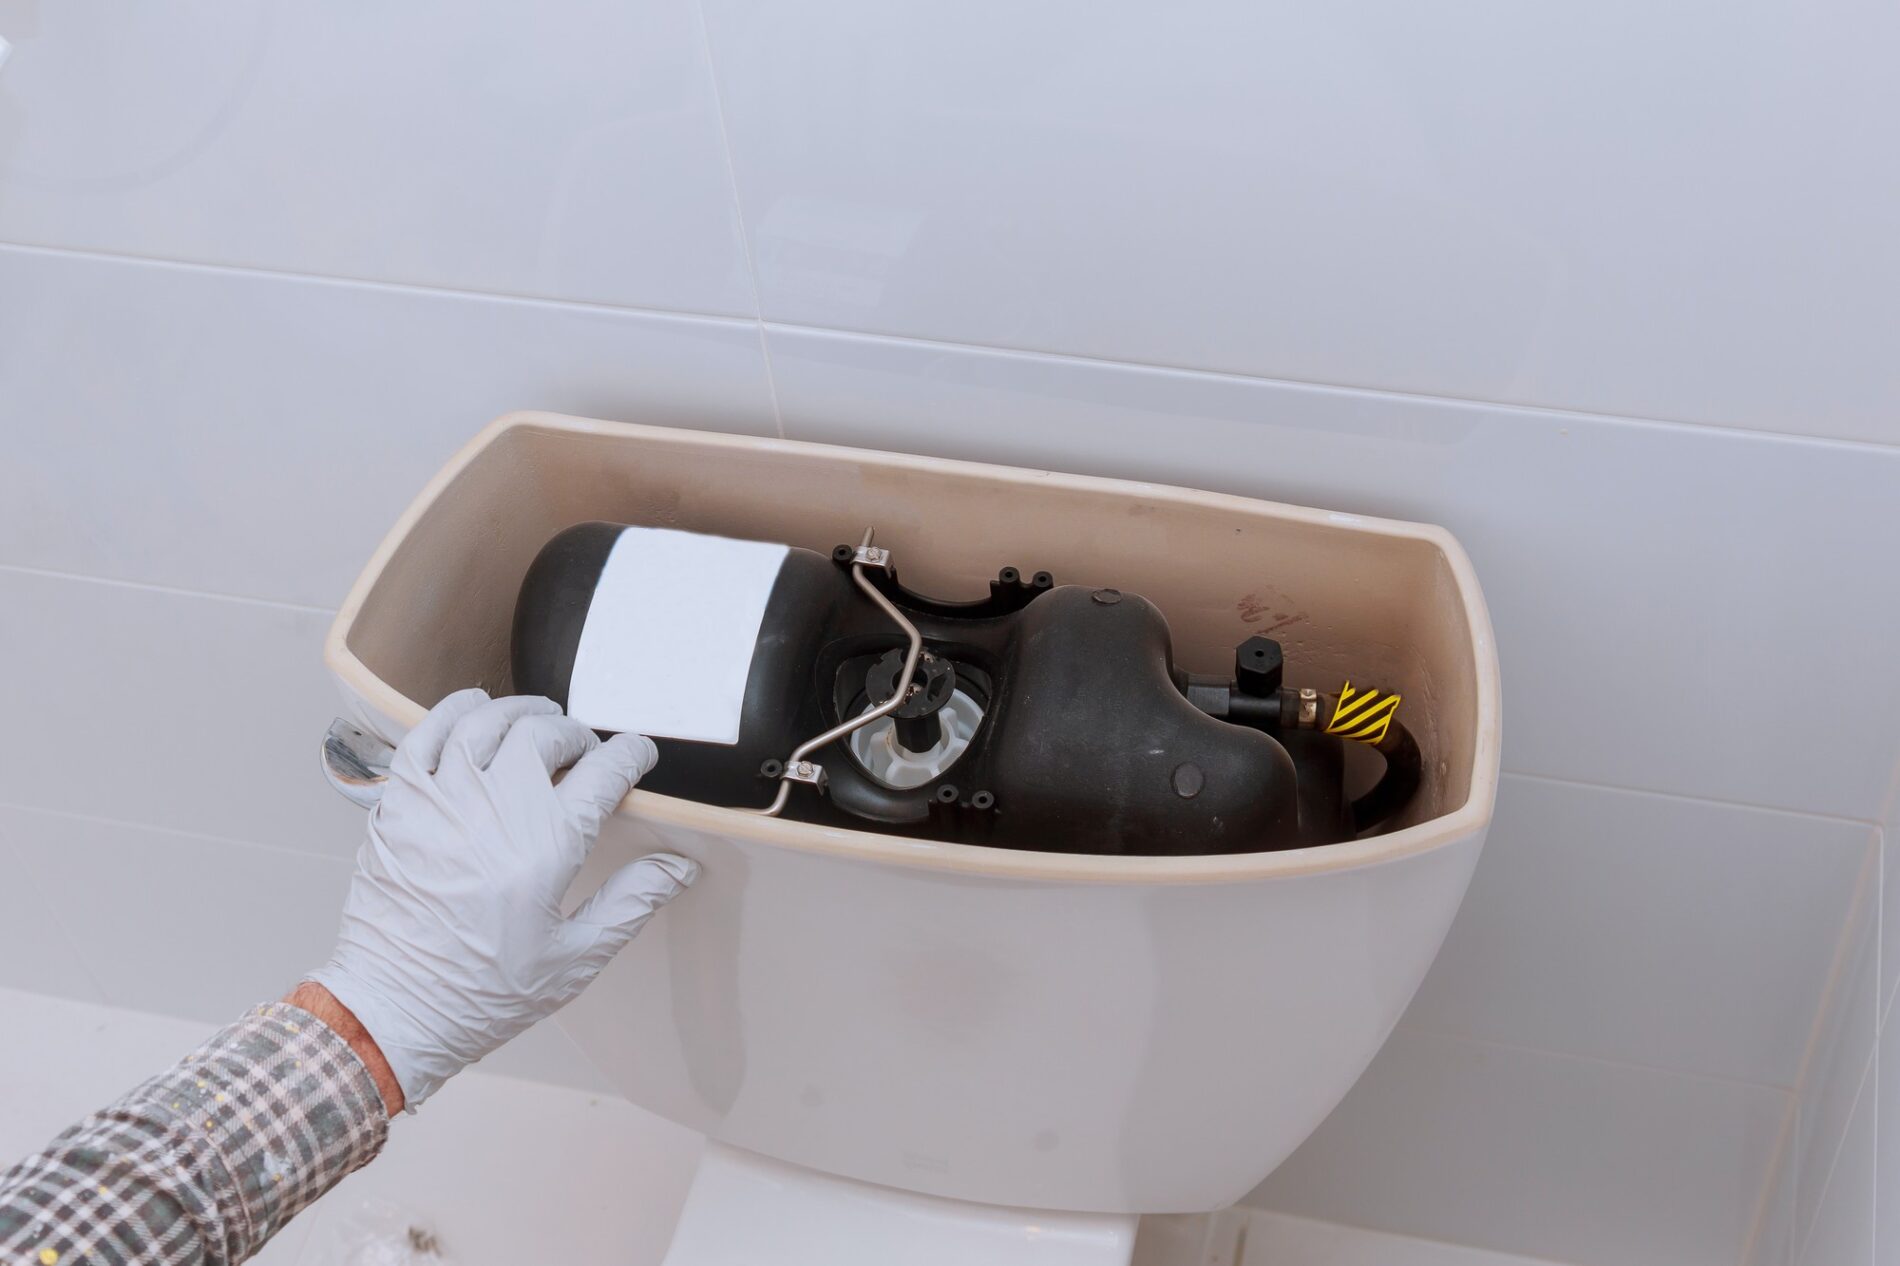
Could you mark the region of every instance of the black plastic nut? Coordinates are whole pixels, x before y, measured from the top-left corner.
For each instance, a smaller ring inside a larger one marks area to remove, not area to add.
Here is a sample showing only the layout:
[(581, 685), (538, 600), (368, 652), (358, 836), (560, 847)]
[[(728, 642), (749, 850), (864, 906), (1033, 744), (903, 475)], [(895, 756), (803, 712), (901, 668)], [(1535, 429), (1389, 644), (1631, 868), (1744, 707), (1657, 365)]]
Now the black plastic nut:
[(957, 787), (951, 783), (940, 786), (935, 794), (937, 801), (943, 804), (953, 804), (958, 800), (960, 793)]
[(784, 762), (775, 758), (770, 758), (762, 762), (759, 773), (764, 777), (774, 779), (781, 777), (785, 770)]
[(1272, 639), (1256, 635), (1240, 643), (1235, 652), (1235, 674), (1238, 687), (1242, 693), (1257, 697), (1268, 697), (1280, 689), (1283, 675), (1284, 659), (1281, 645)]
[(976, 810), (987, 810), (993, 807), (995, 800), (994, 794), (987, 790), (979, 790), (969, 798), (969, 805)]
[(847, 544), (839, 544), (833, 550), (832, 557), (835, 562), (842, 563), (848, 563), (854, 560), (856, 553), (855, 549)]

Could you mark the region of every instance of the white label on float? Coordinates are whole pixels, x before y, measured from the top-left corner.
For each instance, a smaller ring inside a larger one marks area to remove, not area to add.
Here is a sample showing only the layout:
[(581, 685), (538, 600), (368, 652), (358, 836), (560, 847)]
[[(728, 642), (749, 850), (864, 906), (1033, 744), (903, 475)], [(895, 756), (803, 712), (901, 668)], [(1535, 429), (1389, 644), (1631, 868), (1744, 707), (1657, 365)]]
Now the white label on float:
[(728, 744), (738, 740), (746, 685), (765, 608), (789, 549), (786, 545), (739, 540), (668, 529), (629, 527), (617, 538), (604, 565), (580, 635), (569, 688), (568, 714), (595, 729)]

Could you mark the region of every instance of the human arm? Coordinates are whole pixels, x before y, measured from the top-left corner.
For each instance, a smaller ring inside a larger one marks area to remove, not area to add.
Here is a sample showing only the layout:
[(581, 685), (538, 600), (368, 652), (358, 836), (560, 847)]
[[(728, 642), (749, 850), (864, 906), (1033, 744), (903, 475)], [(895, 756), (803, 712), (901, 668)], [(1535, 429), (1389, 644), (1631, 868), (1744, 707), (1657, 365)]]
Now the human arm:
[(392, 1113), (414, 1108), (449, 1077), (571, 999), (698, 870), (686, 859), (661, 855), (624, 866), (569, 917), (560, 906), (604, 821), (657, 755), (648, 740), (625, 735), (604, 743), (545, 699), (489, 699), (481, 691), (463, 691), (439, 703), (399, 748), (385, 796), (370, 818), (332, 960), (281, 1002), (259, 1007), (169, 1070), (76, 1125), (0, 1178), (0, 1262), (231, 1266), (251, 1255), (289, 1218), (379, 1151)]

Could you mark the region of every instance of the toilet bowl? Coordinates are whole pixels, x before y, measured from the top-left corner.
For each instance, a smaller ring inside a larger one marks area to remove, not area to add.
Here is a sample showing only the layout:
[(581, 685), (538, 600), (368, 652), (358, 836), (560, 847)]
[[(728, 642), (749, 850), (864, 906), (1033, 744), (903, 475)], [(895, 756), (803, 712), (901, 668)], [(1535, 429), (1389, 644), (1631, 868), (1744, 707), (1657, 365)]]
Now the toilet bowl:
[(664, 848), (701, 861), (703, 877), (555, 1021), (627, 1098), (712, 1139), (674, 1240), (670, 1266), (742, 1262), (1127, 1262), (1138, 1214), (1214, 1211), (1244, 1196), (1321, 1122), (1374, 1056), (1428, 969), (1467, 887), (1492, 813), (1498, 765), (1499, 685), (1488, 617), (1468, 559), (1442, 529), (1159, 486), (541, 414), (512, 414), (486, 429), (422, 491), (371, 559), (332, 627), (325, 653), (355, 724), (393, 743), (444, 693), (471, 684), (509, 691), (509, 627), (516, 591), (538, 548), (562, 528), (592, 520), (665, 526), (828, 549), (870, 526), (903, 557), (908, 577), (944, 594), (977, 591), (1002, 560), (1145, 595), (1168, 616), (1178, 661), (1193, 672), (1224, 668), (1240, 638), (1267, 631), (1287, 644), (1289, 684), (1334, 689), (1347, 671), (1402, 693), (1426, 763), (1420, 793), (1383, 834), (1318, 848), (1186, 857), (1120, 857), (989, 848), (770, 818), (635, 790), (607, 826), (577, 892), (637, 854)]

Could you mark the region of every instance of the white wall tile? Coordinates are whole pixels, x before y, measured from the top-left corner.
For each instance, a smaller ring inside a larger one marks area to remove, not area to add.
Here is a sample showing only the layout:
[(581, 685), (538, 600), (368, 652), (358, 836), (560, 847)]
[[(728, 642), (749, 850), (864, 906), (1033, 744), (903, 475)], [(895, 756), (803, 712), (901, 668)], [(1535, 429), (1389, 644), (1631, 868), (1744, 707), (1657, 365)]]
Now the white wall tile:
[(1453, 1034), (1739, 1080), (1793, 1087), (1872, 840), (1863, 825), (1691, 800), (1506, 776), (1484, 856), (1447, 940), (1405, 1022)]
[(1844, 437), (1900, 439), (1893, 360), (1900, 247), (1888, 229), (1900, 172), (1866, 158), (1892, 142), (1896, 93), (1885, 55), (1900, 35), (1900, 12), (1862, 0), (1656, 6), (1625, 0), (1561, 10), (1484, 0), (1450, 9), (1379, 0), (1320, 6), (1058, 2), (1027, 7), (988, 0), (922, 12), (859, 0), (812, 9), (753, 0), (705, 0), (715, 62), (766, 317), (792, 323), (1316, 381)]
[(16, 666), (7, 691), (7, 724), (0, 727), (0, 803), (50, 809), (351, 858), (360, 841), (365, 815), (326, 786), (317, 764), (321, 736), (339, 708), (335, 689), (321, 663), (321, 643), (329, 613), (0, 569), (0, 660)]
[[(2, 988), (28, 989), (203, 1024), (225, 1023), (250, 1004), (280, 996), (330, 955), (352, 866), (346, 860), (52, 812), (0, 806), (0, 907)], [(542, 1023), (481, 1062), (482, 1071), (611, 1094), (608, 1083), (557, 1026)]]
[(1293, 1215), (1589, 1266), (1732, 1266), (1739, 1260), (1761, 1196), (1789, 1095), (1777, 1090), (1442, 1037), (1401, 1026), (1358, 1084), (1318, 1131), (1245, 1202)]
[(14, 988), (104, 1004), (105, 994), (73, 951), (83, 918), (75, 918), (74, 894), (65, 882), (55, 854), (42, 846), (33, 819), (11, 816), (0, 810), (0, 991)]
[(1843, 1140), (1849, 1135), (1860, 1086), (1874, 1053), (1877, 1034), (1879, 950), (1877, 866), (1870, 866), (1845, 926), (1836, 971), (1823, 1002), (1824, 1010), (1816, 1027), (1814, 1047), (1800, 1087), (1795, 1159), (1794, 1242), (1799, 1246), (1807, 1244), (1838, 1156), (1846, 1156)]
[(555, 6), (512, 0), (422, 0), (396, 7), (359, 3), (313, 6), (270, 0), (238, 7), (212, 0), (128, 10), (105, 0), (5, 0), (0, 26), (14, 46), (0, 98), (0, 240), (686, 311), (754, 314), (703, 41), (691, 0)]
[(522, 407), (766, 435), (776, 430), (757, 329), (751, 322), (659, 318), (584, 306), (509, 301), (0, 248), (0, 406), (11, 421), (0, 477), (0, 562), (317, 605), (336, 605), (393, 519), (449, 457), (495, 415)]
[[(1900, 531), (1900, 450), (1290, 385), (774, 328), (771, 359), (788, 436), (1138, 478), (1445, 524), (1472, 554), (1492, 612), (1505, 681), (1505, 765), (1515, 771), (1873, 820), (1884, 803), (1897, 756), (1891, 718), (1900, 712), (1900, 682), (1889, 644), (1900, 610), (1896, 588), (1867, 582), (1891, 571), (1891, 542)], [(1788, 681), (1811, 680), (1828, 723), (1806, 728), (1796, 743), (1780, 721)]]
[(1876, 1163), (1875, 1152), (1876, 1107), (1876, 1072), (1870, 1060), (1858, 1085), (1854, 1108), (1811, 1229), (1796, 1260), (1802, 1266), (1875, 1266)]
[(351, 866), (340, 859), (17, 808), (0, 808), (0, 830), (37, 855), (55, 880), (49, 894), (63, 912), (65, 948), (100, 982), (108, 1004), (212, 1024), (234, 1019), (245, 1007), (282, 995), (330, 955)]

